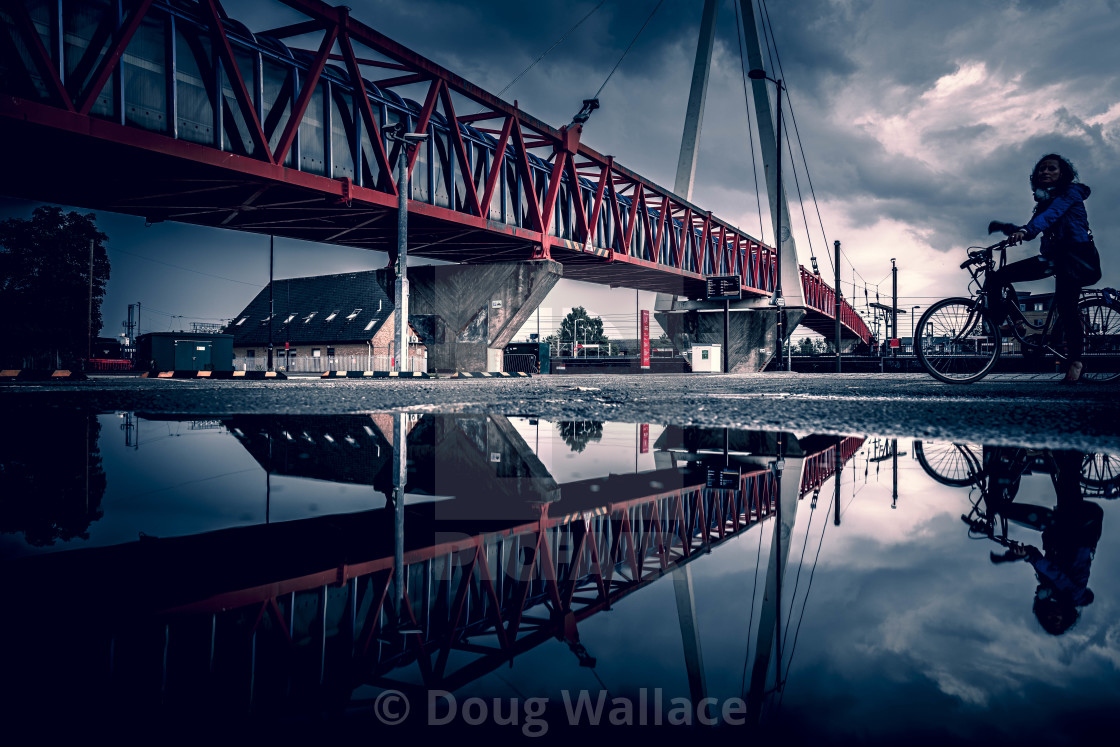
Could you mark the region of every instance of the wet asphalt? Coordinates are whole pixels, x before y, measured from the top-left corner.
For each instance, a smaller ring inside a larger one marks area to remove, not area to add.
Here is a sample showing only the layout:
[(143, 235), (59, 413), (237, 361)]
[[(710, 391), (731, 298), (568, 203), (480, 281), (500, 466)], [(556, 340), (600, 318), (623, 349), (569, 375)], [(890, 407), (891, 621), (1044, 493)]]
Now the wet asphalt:
[(496, 413), (559, 420), (593, 420), (790, 431), (800, 435), (815, 433), (929, 439), (1120, 453), (1120, 382), (1060, 386), (1055, 376), (995, 375), (972, 385), (944, 385), (923, 374), (819, 374), (769, 373), (540, 376), (524, 379), (332, 380), (295, 376), (285, 381), (152, 380), (133, 377), (95, 377), (86, 382), (5, 385), (0, 388), (0, 410), (12, 426), (12, 418), (49, 417), (51, 410), (76, 408), (172, 415), (289, 414), (344, 414), (392, 411), (459, 413)]

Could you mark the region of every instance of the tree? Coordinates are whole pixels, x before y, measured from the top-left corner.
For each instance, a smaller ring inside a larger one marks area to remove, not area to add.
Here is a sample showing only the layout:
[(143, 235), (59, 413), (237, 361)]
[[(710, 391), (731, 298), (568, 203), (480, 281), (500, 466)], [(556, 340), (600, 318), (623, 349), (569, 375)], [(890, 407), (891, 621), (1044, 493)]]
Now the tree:
[(573, 452), (582, 452), (590, 441), (601, 441), (603, 432), (603, 423), (598, 421), (564, 421), (557, 423), (559, 434), (564, 442), (570, 447)]
[(583, 307), (575, 307), (563, 320), (558, 330), (547, 338), (546, 342), (564, 345), (579, 344), (605, 344), (609, 338), (604, 334), (602, 320), (598, 317), (591, 317)]
[[(94, 214), (64, 213), (60, 207), (44, 206), (35, 209), (30, 220), (10, 219), (0, 222), (0, 320), (0, 346), (19, 368), (73, 366), (86, 357), (91, 334), (95, 335), (102, 326), (101, 304), (110, 274), (110, 265), (104, 244), (108, 237), (97, 229)], [(92, 292), (92, 316), (90, 312), (90, 248), (93, 241)]]

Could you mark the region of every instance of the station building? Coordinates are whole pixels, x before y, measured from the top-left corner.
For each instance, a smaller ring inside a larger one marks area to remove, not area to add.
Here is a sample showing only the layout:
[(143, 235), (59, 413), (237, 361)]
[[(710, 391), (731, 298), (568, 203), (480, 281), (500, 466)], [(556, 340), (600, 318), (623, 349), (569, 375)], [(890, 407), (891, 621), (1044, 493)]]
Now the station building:
[[(262, 290), (231, 322), (225, 331), (233, 336), (234, 370), (267, 370), (270, 329), (274, 354), (273, 369), (291, 372), (319, 372), (333, 370), (390, 370), (396, 352), (394, 307), (391, 299), (378, 281), (378, 270), (276, 280)], [(410, 326), (409, 370), (426, 371), (426, 350)]]

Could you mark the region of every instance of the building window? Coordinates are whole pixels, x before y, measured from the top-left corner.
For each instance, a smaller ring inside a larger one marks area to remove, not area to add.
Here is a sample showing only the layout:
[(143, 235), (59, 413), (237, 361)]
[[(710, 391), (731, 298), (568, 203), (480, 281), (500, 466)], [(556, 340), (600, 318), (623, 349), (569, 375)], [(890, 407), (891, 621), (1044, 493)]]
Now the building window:
[(339, 314), (340, 310), (335, 309), (325, 319), (325, 321), (330, 322)]
[(359, 315), (362, 310), (361, 308), (355, 308), (347, 317), (347, 321), (352, 321)]
[(1044, 306), (1043, 302), (1036, 302), (1034, 306), (1034, 311), (1042, 311), (1044, 310)]
[(313, 348), (312, 351), (312, 357), (315, 358), (320, 358), (321, 356), (321, 349), (317, 348)]
[(333, 357), (336, 355), (335, 350), (336, 349), (332, 347), (328, 347), (327, 349), (327, 353), (328, 357)]
[(255, 358), (255, 350), (251, 349), (250, 349), (246, 351), (246, 357), (249, 358)]

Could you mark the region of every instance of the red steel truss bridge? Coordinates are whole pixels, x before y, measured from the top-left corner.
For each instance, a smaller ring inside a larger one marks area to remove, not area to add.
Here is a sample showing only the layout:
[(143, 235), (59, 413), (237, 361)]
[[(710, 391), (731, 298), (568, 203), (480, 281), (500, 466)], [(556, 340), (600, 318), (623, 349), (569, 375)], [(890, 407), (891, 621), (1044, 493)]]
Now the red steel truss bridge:
[[(458, 263), (550, 258), (563, 263), (566, 278), (702, 298), (707, 275), (739, 274), (746, 296), (769, 296), (774, 288), (775, 251), (737, 228), (581, 143), (582, 125), (553, 128), (352, 18), (347, 9), (312, 0), (272, 0), (280, 12), (297, 11), (301, 21), (255, 33), (226, 14), (219, 0), (17, 0), (0, 8), (0, 133), (12, 144), (2, 190), (13, 195), (142, 216), (151, 221), (176, 221), (386, 251), (395, 251), (396, 149), (384, 130), (399, 123), (431, 137), (410, 156), (409, 251), (419, 256)], [(817, 276), (801, 271), (808, 327), (826, 330), (834, 314), (832, 291)], [(867, 341), (870, 332), (853, 308), (841, 302), (842, 333)], [(284, 43), (293, 37), (319, 39), (304, 49)]]
[[(140, 707), (189, 707), (210, 696), (236, 710), (266, 711), (312, 692), (345, 706), (362, 683), (408, 690), (403, 670), (416, 666), (422, 687), (455, 691), (552, 638), (563, 640), (581, 663), (592, 667), (595, 656), (580, 643), (579, 624), (774, 516), (780, 493), (794, 486), (799, 497), (815, 492), (862, 448), (861, 438), (788, 439), (801, 466), (799, 475), (788, 464), (783, 478), (764, 466), (743, 470), (724, 488), (712, 488), (704, 464), (677, 461), (673, 467), (551, 485), (557, 495), (545, 503), (533, 498), (543, 493), (531, 480), (515, 479), (522, 509), (475, 524), (445, 517), (438, 502), (412, 507), (399, 561), (394, 558), (393, 508), (248, 527), (44, 556), (10, 569), (39, 619), (60, 625), (59, 651), (32, 653), (43, 672), (78, 671), (74, 656), (107, 681), (112, 698)], [(338, 417), (319, 427), (309, 419), (274, 425), (275, 436), (287, 432), (319, 442), (322, 464), (341, 480), (376, 483), (377, 466), (359, 465), (393, 450), (366, 417)], [(248, 445), (266, 436), (248, 417), (222, 421)], [(510, 485), (510, 475), (492, 477), (483, 488), (491, 498)], [(403, 563), (404, 594), (394, 598), (393, 579), (395, 563)], [(324, 434), (339, 442), (353, 443), (340, 463)], [(82, 610), (83, 623), (50, 609)], [(297, 461), (273, 452), (273, 467)], [(490, 464), (489, 455), (479, 452), (476, 462)], [(480, 513), (475, 500), (466, 513)]]

